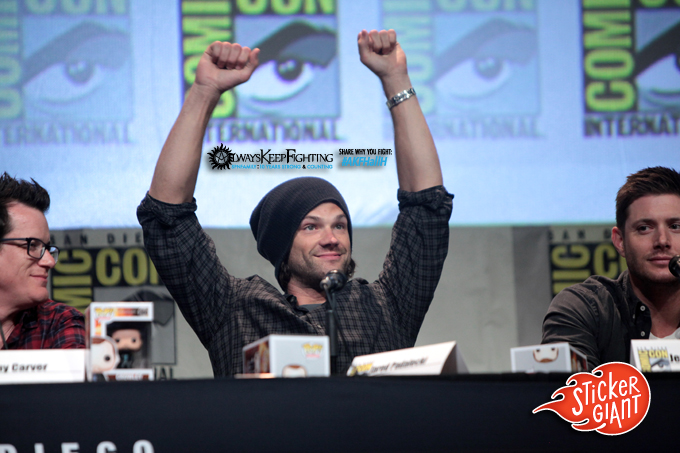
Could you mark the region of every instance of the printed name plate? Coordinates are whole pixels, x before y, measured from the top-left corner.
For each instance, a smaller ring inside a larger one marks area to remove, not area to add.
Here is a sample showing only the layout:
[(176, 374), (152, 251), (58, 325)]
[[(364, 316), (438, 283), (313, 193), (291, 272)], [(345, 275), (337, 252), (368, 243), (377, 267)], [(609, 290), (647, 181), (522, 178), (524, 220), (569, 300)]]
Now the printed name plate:
[(23, 383), (51, 383), (84, 382), (85, 378), (85, 365), (86, 349), (71, 349), (67, 350), (52, 349), (48, 350), (0, 350), (0, 384)]
[(674, 339), (664, 339), (660, 340), (631, 340), (631, 364), (643, 372), (676, 372), (680, 371), (680, 340)]
[(361, 356), (355, 357), (347, 373), (348, 376), (362, 375), (367, 376), (413, 375), (445, 375), (467, 373), (467, 367), (460, 353), (456, 341), (443, 343)]
[(513, 372), (524, 372), (528, 373), (545, 372), (566, 372), (573, 373), (587, 370), (587, 360), (585, 355), (575, 349), (565, 342), (546, 344), (511, 348), (511, 364)]

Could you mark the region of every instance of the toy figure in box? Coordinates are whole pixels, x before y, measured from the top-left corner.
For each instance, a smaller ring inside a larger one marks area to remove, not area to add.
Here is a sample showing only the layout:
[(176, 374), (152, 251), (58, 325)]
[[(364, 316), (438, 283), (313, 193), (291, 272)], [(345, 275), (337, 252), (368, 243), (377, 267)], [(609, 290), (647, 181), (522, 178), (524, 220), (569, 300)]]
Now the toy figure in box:
[(93, 337), (91, 344), (91, 362), (93, 377), (92, 381), (104, 381), (105, 379), (103, 373), (111, 370), (120, 364), (120, 360), (115, 343), (109, 337)]
[(146, 333), (144, 327), (148, 327), (147, 323), (129, 322), (113, 322), (108, 326), (107, 331), (108, 335), (115, 341), (120, 358), (120, 363), (117, 368), (122, 369), (139, 368), (143, 368), (147, 366), (146, 355), (143, 350)]

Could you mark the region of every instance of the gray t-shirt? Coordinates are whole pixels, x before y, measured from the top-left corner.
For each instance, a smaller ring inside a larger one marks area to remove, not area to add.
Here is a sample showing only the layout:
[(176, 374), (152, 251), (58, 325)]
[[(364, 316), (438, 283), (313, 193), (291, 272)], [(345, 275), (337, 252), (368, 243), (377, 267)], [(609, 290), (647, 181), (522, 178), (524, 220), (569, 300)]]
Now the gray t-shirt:
[(567, 342), (587, 356), (589, 370), (601, 364), (616, 361), (630, 363), (630, 340), (635, 339), (649, 339), (652, 324), (649, 308), (633, 293), (628, 272), (625, 271), (615, 280), (600, 276), (592, 276), (584, 282), (564, 289), (552, 301), (544, 320), (542, 343)]

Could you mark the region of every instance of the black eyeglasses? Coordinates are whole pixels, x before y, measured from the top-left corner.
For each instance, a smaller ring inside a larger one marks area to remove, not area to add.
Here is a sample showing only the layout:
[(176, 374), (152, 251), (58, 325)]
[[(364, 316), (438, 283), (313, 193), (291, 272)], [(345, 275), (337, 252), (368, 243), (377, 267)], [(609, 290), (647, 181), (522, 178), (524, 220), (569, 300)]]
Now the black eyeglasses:
[[(0, 239), (0, 242), (19, 241), (26, 241), (26, 247), (28, 255), (33, 258), (39, 260), (44, 256), (47, 249), (54, 259), (55, 263), (57, 262), (59, 254), (59, 248), (45, 243), (41, 239), (27, 237), (29, 238), (6, 238)], [(18, 244), (9, 244), (19, 246)]]

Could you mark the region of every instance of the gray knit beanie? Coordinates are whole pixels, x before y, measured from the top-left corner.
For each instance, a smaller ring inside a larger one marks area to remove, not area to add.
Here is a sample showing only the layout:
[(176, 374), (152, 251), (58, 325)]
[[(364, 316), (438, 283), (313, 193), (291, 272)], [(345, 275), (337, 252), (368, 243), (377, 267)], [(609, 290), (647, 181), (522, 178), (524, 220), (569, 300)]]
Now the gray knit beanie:
[(307, 214), (322, 203), (331, 202), (339, 206), (347, 217), (350, 246), (352, 242), (352, 229), (349, 211), (343, 198), (337, 189), (326, 180), (315, 177), (299, 177), (285, 182), (277, 186), (264, 196), (252, 213), (250, 220), (250, 225), (257, 244), (258, 252), (274, 265), (276, 278), (278, 279), (281, 264), (291, 248), (298, 227)]

